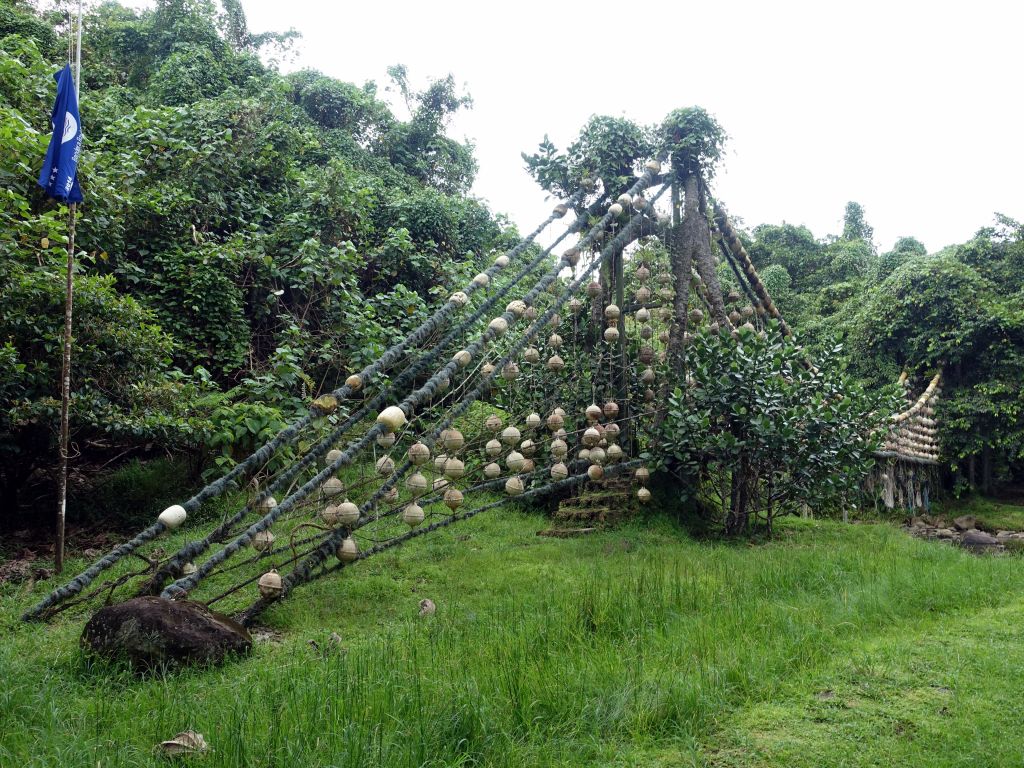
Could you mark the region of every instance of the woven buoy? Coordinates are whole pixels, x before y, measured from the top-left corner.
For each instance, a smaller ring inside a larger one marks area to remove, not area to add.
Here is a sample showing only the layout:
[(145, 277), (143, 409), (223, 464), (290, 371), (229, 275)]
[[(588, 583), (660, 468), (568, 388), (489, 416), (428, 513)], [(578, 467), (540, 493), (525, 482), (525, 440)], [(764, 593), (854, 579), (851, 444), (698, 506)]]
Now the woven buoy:
[(531, 473), (535, 470), (536, 466), (534, 459), (526, 458), (523, 463), (522, 472), (525, 474)]
[(567, 443), (561, 439), (554, 439), (549, 446), (550, 453), (554, 456), (560, 458), (564, 457), (567, 453), (568, 449)]
[(651, 274), (649, 268), (644, 264), (640, 264), (642, 265), (638, 266), (635, 274), (637, 279), (641, 282), (648, 280)]
[(559, 203), (554, 206), (552, 214), (560, 218), (566, 215), (568, 211), (568, 206), (564, 203)]
[(575, 315), (579, 313), (583, 307), (583, 303), (579, 299), (573, 298), (568, 302), (568, 307), (570, 312)]
[(604, 414), (608, 419), (612, 419), (616, 418), (619, 412), (619, 407), (617, 403), (613, 401), (607, 401), (603, 407)]
[(605, 450), (599, 447), (592, 447), (590, 450), (590, 454), (589, 458), (592, 463), (601, 465), (605, 463), (607, 456)]
[(493, 458), (499, 455), (502, 451), (502, 444), (496, 439), (490, 439), (485, 446), (485, 451), (487, 455)]
[(645, 345), (640, 348), (638, 357), (641, 363), (648, 365), (652, 363), (655, 357), (655, 351), (652, 347)]
[(650, 478), (650, 474), (649, 470), (645, 467), (640, 467), (635, 471), (634, 476), (635, 478), (640, 484), (645, 485), (649, 482)]
[(534, 347), (527, 347), (523, 352), (523, 358), (525, 362), (532, 364), (539, 362), (540, 358), (540, 352)]
[(427, 492), (428, 484), (427, 477), (418, 472), (410, 476), (406, 480), (406, 486), (414, 498), (418, 498)]
[(481, 367), (481, 375), (484, 377), (488, 377), (492, 376), (495, 371), (495, 366), (491, 363), (484, 363)]
[(652, 389), (647, 389), (644, 393), (644, 400), (649, 403), (654, 401), (656, 394)]
[(408, 450), (407, 454), (411, 463), (417, 466), (421, 466), (429, 460), (431, 453), (428, 446), (421, 442), (415, 442)]
[(579, 263), (580, 257), (580, 249), (576, 246), (572, 246), (565, 251), (562, 255), (562, 260), (570, 266), (574, 267)]
[(634, 211), (639, 212), (643, 211), (648, 205), (647, 201), (642, 195), (638, 195), (633, 199), (632, 203), (632, 207)]
[(508, 446), (515, 446), (521, 439), (521, 433), (515, 426), (510, 426), (501, 431), (501, 442)]
[(261, 596), (268, 599), (272, 599), (279, 596), (283, 590), (283, 585), (281, 577), (276, 570), (272, 570), (265, 573), (259, 578), (258, 585), (258, 589)]
[(425, 519), (424, 509), (414, 502), (407, 505), (403, 510), (402, 517), (402, 521), (411, 528), (419, 526)]
[(603, 412), (600, 406), (595, 403), (587, 407), (585, 411), (585, 416), (588, 422), (597, 422), (602, 418)]
[(336, 507), (336, 511), (337, 523), (344, 526), (349, 526), (357, 522), (360, 516), (360, 511), (357, 505), (347, 499)]
[(550, 475), (553, 480), (562, 480), (568, 477), (569, 471), (566, 465), (561, 462), (553, 464), (550, 470)]
[(435, 472), (439, 473), (443, 473), (444, 467), (446, 462), (448, 458), (447, 454), (441, 454), (435, 455), (434, 462), (434, 468)]
[(617, 321), (620, 317), (621, 313), (619, 307), (615, 304), (608, 304), (604, 310), (604, 315), (607, 321)]
[(508, 323), (503, 316), (498, 316), (491, 320), (488, 327), (496, 336), (502, 336), (508, 329)]
[(659, 334), (659, 341), (663, 344), (668, 344), (670, 338), (670, 334), (668, 330), (662, 330)]
[(542, 422), (541, 416), (535, 412), (531, 412), (526, 418), (525, 422), (527, 427), (532, 430), (535, 430), (541, 426)]
[(526, 319), (532, 322), (537, 319), (538, 315), (538, 311), (536, 307), (531, 305), (527, 307), (525, 314)]
[(525, 457), (532, 457), (536, 451), (536, 445), (531, 439), (526, 439), (521, 442), (519, 450)]
[(656, 378), (656, 375), (654, 371), (651, 367), (647, 367), (641, 374), (641, 379), (644, 383), (649, 384), (654, 382)]
[(614, 219), (622, 215), (624, 209), (622, 205), (618, 203), (614, 203), (608, 207), (608, 212)]
[(376, 463), (376, 470), (378, 474), (385, 477), (391, 475), (395, 469), (395, 464), (393, 459), (389, 456), (382, 456)]
[(501, 468), (499, 464), (492, 462), (483, 467), (484, 476), (488, 479), (494, 479), (500, 476), (501, 472)]
[(175, 504), (168, 507), (159, 514), (158, 519), (169, 530), (175, 530), (187, 519), (187, 511), (180, 505)]
[(377, 417), (376, 421), (384, 425), (386, 429), (392, 432), (396, 432), (406, 424), (407, 418), (403, 410), (397, 406), (389, 406), (382, 411)]
[(338, 449), (332, 449), (326, 454), (325, 459), (325, 465), (331, 465), (338, 461), (342, 456), (342, 451)]
[(341, 493), (344, 489), (344, 484), (338, 477), (332, 477), (327, 479), (321, 487), (322, 494), (326, 497), (330, 497)]
[(623, 193), (617, 198), (616, 202), (623, 208), (629, 207), (631, 204), (633, 199), (629, 193)]
[(731, 289), (727, 295), (727, 301), (734, 303), (740, 301), (741, 295), (737, 289)]
[(361, 390), (363, 383), (362, 377), (357, 374), (352, 374), (346, 378), (345, 383), (352, 391), (357, 391)]
[(559, 349), (563, 344), (563, 339), (560, 335), (556, 333), (552, 333), (549, 337), (547, 342), (549, 347), (553, 349)]
[(614, 442), (618, 437), (620, 433), (620, 429), (619, 425), (613, 422), (606, 425), (605, 430), (605, 437), (610, 441)]
[(473, 283), (480, 287), (486, 287), (490, 281), (490, 277), (485, 273), (478, 273), (473, 279)]
[(377, 445), (384, 448), (391, 448), (396, 443), (396, 436), (394, 432), (385, 432), (377, 435), (376, 440)]
[(663, 322), (668, 322), (672, 320), (673, 314), (672, 309), (668, 307), (661, 307), (658, 312), (659, 319)]
[(197, 567), (194, 562), (188, 561), (181, 566), (181, 574), (185, 577), (193, 575), (197, 572)]
[(742, 317), (750, 319), (755, 313), (754, 308), (750, 305), (746, 305), (741, 309), (741, 313)]
[(653, 174), (660, 173), (661, 169), (661, 164), (658, 160), (652, 159), (645, 162), (645, 169)]
[(505, 310), (512, 313), (517, 317), (522, 317), (526, 310), (527, 306), (524, 301), (516, 299), (517, 300), (510, 301)]
[(582, 461), (588, 461), (590, 456), (590, 450), (585, 448), (580, 450), (577, 454), (577, 458)]
[(515, 496), (521, 495), (524, 491), (524, 485), (522, 481), (519, 477), (510, 477), (505, 484), (505, 490), (508, 495)]
[(562, 428), (564, 424), (564, 417), (560, 414), (556, 412), (552, 412), (547, 418), (546, 422), (549, 429), (554, 432), (555, 431)]
[(696, 324), (701, 322), (704, 318), (704, 314), (702, 310), (696, 308), (689, 311), (688, 316), (690, 321)]
[(463, 504), (464, 498), (462, 492), (454, 488), (449, 488), (444, 492), (443, 501), (444, 505), (454, 512), (457, 509)]
[(506, 467), (514, 472), (518, 472), (522, 470), (523, 465), (525, 458), (519, 451), (512, 451), (506, 458)]
[(720, 325), (717, 321), (711, 323), (707, 326), (707, 330), (708, 334), (713, 335), (717, 335), (720, 330)]
[(558, 372), (564, 369), (565, 364), (562, 358), (557, 355), (552, 355), (547, 362), (547, 368), (554, 372)]
[(651, 339), (653, 335), (653, 329), (648, 325), (643, 325), (640, 330), (640, 335), (642, 339), (647, 340)]
[(605, 341), (609, 343), (613, 343), (618, 341), (620, 336), (619, 331), (616, 327), (612, 326), (605, 329), (604, 333), (604, 337)]
[(490, 432), (495, 433), (499, 431), (502, 427), (502, 418), (496, 414), (490, 414), (485, 421), (485, 426)]
[(445, 461), (444, 468), (444, 475), (451, 479), (458, 479), (464, 476), (465, 472), (465, 467), (463, 462), (456, 458), (449, 458)]
[(465, 368), (471, 363), (472, 359), (471, 353), (468, 350), (464, 349), (458, 352), (454, 355), (453, 359), (460, 367)]
[(464, 446), (465, 442), (464, 437), (460, 431), (456, 429), (448, 429), (441, 432), (441, 437), (445, 450), (455, 454)]
[(449, 484), (449, 480), (443, 477), (435, 478), (432, 484), (432, 488), (435, 492), (445, 489)]
[(507, 381), (513, 381), (519, 377), (520, 370), (516, 362), (510, 361), (502, 368), (501, 377)]
[(344, 563), (349, 563), (358, 559), (358, 548), (355, 540), (350, 537), (346, 537), (337, 548), (336, 553), (338, 560)]
[(604, 475), (604, 472), (601, 466), (597, 464), (592, 464), (588, 467), (587, 472), (588, 476), (591, 481), (596, 482), (602, 479)]
[(602, 437), (596, 428), (590, 427), (584, 431), (582, 438), (583, 444), (589, 447), (596, 446)]
[(337, 506), (331, 505), (327, 505), (320, 513), (320, 517), (325, 524), (332, 527), (338, 523), (339, 514)]
[(609, 444), (606, 451), (607, 460), (610, 462), (614, 462), (619, 460), (623, 457), (624, 453), (621, 447), (617, 444)]
[(602, 294), (603, 290), (601, 284), (595, 281), (593, 281), (587, 285), (587, 294), (592, 298), (597, 298)]
[(742, 317), (740, 313), (735, 310), (729, 311), (728, 317), (729, 321), (734, 325), (738, 325)]
[(269, 530), (263, 530), (256, 533), (251, 540), (251, 544), (254, 549), (260, 552), (267, 552), (272, 548), (275, 537), (273, 533)]
[(563, 419), (567, 417), (567, 413), (562, 407), (558, 406), (552, 409), (552, 413), (556, 414), (563, 418)]
[(510, 262), (509, 256), (502, 254), (497, 257), (494, 262), (494, 265), (501, 269), (507, 267)]
[(752, 333), (756, 332), (756, 327), (749, 321), (745, 323), (739, 327), (744, 330)]
[(651, 500), (652, 495), (650, 491), (646, 487), (642, 487), (637, 490), (637, 497), (640, 502), (646, 504)]
[(465, 307), (469, 300), (467, 294), (461, 291), (459, 291), (452, 294), (449, 299), (449, 302), (454, 304), (459, 307)]
[(650, 322), (651, 318), (651, 314), (649, 310), (645, 307), (641, 307), (635, 314), (635, 318), (638, 323), (643, 324)]

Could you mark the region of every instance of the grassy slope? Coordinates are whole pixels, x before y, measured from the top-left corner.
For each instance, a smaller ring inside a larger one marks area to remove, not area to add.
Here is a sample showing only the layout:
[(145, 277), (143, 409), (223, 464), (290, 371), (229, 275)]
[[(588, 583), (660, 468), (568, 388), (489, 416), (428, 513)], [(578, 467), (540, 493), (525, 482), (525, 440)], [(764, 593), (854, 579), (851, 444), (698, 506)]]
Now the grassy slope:
[[(783, 527), (774, 543), (758, 547), (697, 544), (664, 520), (570, 541), (536, 538), (544, 520), (506, 509), (436, 534), (309, 587), (267, 614), (267, 622), (286, 634), (281, 644), (260, 644), (253, 656), (214, 670), (188, 670), (142, 681), (83, 663), (75, 647), (83, 616), (65, 617), (49, 628), (19, 625), (14, 617), (36, 594), (0, 587), (4, 640), (0, 649), (0, 766), (120, 766), (153, 764), (152, 745), (189, 726), (202, 731), (214, 748), (203, 766), (377, 765), (894, 765), (1020, 765), (1022, 755), (1024, 656), (1017, 632), (1024, 609), (1024, 572), (1018, 557), (979, 559), (937, 544), (914, 540), (888, 526), (796, 521)], [(415, 609), (421, 596), (437, 601), (438, 615), (418, 620)], [(333, 630), (344, 638), (341, 650), (326, 641)]]

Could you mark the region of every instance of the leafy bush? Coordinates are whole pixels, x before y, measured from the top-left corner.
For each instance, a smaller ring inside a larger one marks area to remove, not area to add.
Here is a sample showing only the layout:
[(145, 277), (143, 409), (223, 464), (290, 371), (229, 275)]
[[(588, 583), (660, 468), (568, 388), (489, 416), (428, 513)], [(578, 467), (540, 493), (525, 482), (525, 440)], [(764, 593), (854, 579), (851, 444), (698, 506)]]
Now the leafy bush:
[(741, 534), (763, 523), (769, 530), (776, 515), (796, 512), (804, 504), (823, 511), (842, 504), (853, 495), (873, 463), (872, 452), (877, 446), (876, 430), (893, 411), (896, 402), (890, 388), (869, 393), (844, 373), (840, 347), (834, 347), (811, 364), (800, 346), (773, 327), (764, 335), (741, 327), (735, 340), (727, 333), (698, 336), (691, 346), (688, 386), (672, 393), (659, 438), (670, 469), (684, 477), (683, 497), (695, 497), (708, 520), (731, 534)]

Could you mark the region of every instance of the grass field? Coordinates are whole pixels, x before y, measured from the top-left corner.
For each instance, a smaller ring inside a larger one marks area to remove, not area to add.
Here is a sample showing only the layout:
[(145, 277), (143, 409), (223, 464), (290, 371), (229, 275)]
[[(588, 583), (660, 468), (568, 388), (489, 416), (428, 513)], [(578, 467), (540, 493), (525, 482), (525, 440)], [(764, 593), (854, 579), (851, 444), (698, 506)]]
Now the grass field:
[[(264, 617), (281, 639), (260, 643), (252, 655), (215, 669), (188, 669), (145, 679), (83, 661), (76, 644), (85, 616), (65, 615), (51, 625), (22, 625), (16, 617), (44, 588), (0, 586), (0, 766), (137, 766), (165, 764), (152, 753), (155, 743), (189, 727), (203, 732), (213, 751), (194, 762), (206, 766), (894, 766), (1007, 766), (1024, 764), (1024, 561), (1017, 556), (977, 558), (944, 545), (912, 539), (894, 526), (790, 520), (770, 544), (729, 545), (694, 542), (672, 522), (658, 517), (573, 541), (536, 538), (544, 518), (507, 509), (453, 527), (302, 589)], [(416, 606), (424, 596), (437, 602), (437, 615), (419, 619)]]

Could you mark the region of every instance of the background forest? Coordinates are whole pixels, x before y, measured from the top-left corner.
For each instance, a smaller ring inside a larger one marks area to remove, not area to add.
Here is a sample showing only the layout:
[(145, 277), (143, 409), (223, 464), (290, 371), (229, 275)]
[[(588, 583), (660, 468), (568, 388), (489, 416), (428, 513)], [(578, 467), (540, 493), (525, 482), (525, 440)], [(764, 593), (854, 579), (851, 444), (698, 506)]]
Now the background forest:
[[(463, 282), (488, 262), (487, 253), (519, 237), (513, 226), (469, 195), (476, 168), (472, 148), (445, 135), (449, 117), (472, 103), (450, 76), (417, 90), (402, 66), (391, 68), (389, 86), (405, 109), (397, 116), (372, 82), (358, 87), (309, 70), (282, 76), (272, 62), (293, 43), (292, 33), (252, 35), (237, 1), (161, 0), (148, 12), (104, 2), (87, 16), (83, 43), (82, 118), (86, 140), (80, 176), (86, 200), (79, 218), (72, 423), (79, 473), (69, 508), (83, 517), (112, 511), (84, 477), (134, 471), (117, 492), (146, 498), (146, 513), (161, 499), (246, 455), (306, 408), (311, 397), (334, 388), (422, 320), (447, 286)], [(783, 314), (809, 347), (825, 351), (841, 342), (853, 373), (869, 386), (889, 385), (904, 368), (921, 375), (943, 367), (947, 381), (939, 416), (949, 488), (992, 491), (1024, 481), (1024, 226), (1000, 214), (969, 242), (932, 252), (911, 235), (879, 254), (863, 209), (850, 202), (842, 234), (822, 237), (792, 224), (755, 226), (745, 234), (746, 246)], [(59, 11), (41, 14), (25, 0), (0, 0), (0, 399), (0, 527), (44, 521), (50, 516), (58, 402), (66, 218), (34, 184), (49, 136), (54, 73), (66, 58), (66, 16)], [(646, 129), (617, 118), (594, 118), (567, 151), (569, 160), (624, 137), (642, 158)], [(557, 189), (555, 148), (545, 143), (527, 165), (544, 189)], [(159, 458), (144, 470), (130, 461)]]

